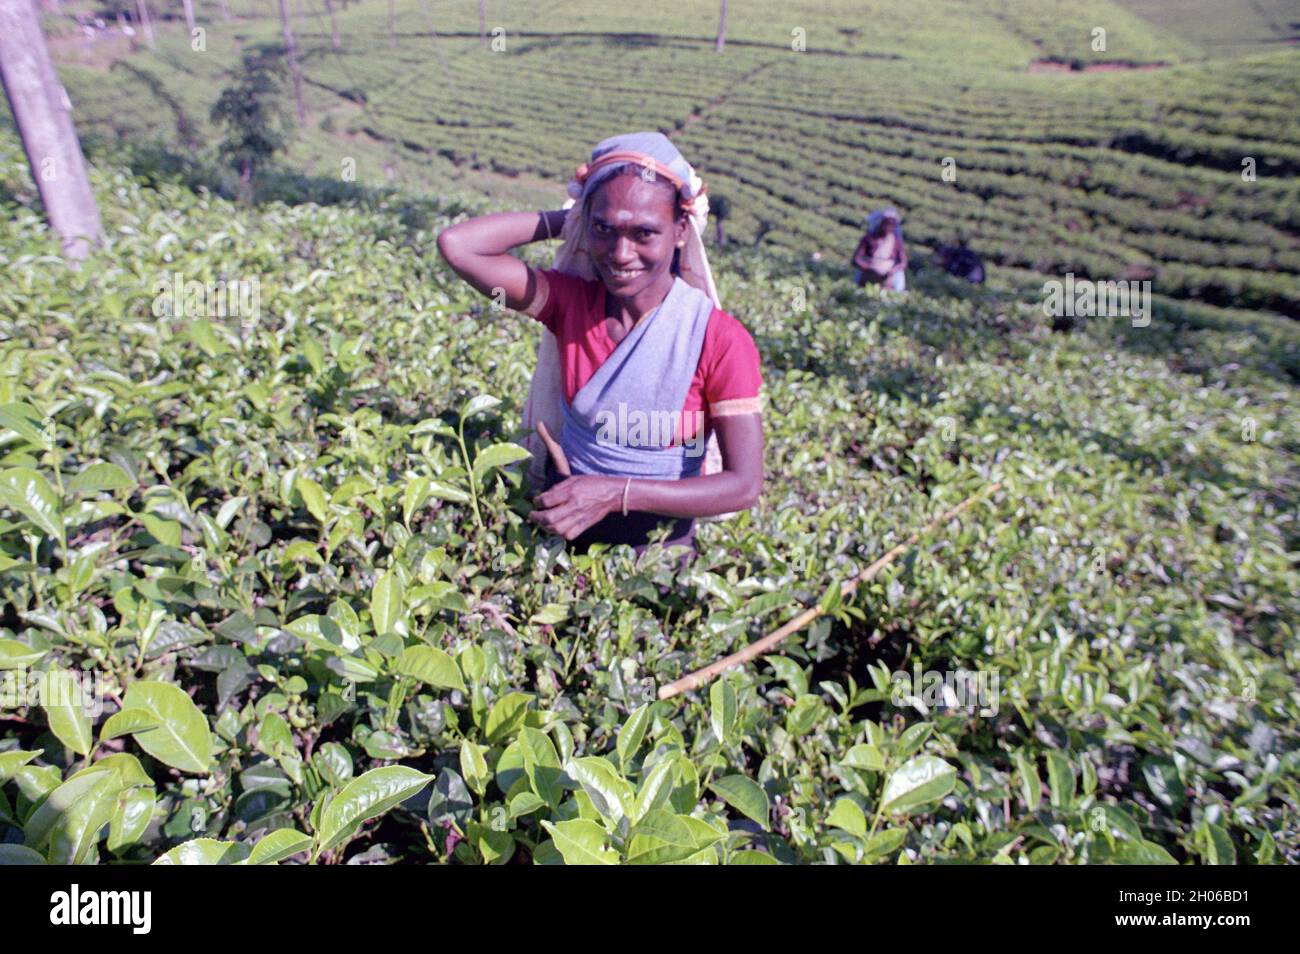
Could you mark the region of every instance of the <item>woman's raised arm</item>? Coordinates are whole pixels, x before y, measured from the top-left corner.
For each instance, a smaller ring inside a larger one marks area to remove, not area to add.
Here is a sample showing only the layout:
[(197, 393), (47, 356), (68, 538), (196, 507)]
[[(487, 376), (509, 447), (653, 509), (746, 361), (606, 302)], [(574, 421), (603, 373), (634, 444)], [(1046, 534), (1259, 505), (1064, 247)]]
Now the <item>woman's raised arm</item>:
[(532, 269), (509, 252), (516, 247), (547, 238), (548, 232), (553, 237), (559, 235), (567, 215), (567, 209), (547, 212), (509, 212), (484, 215), (450, 226), (439, 233), (437, 243), (438, 251), (453, 270), (481, 293), (496, 300), (515, 310), (526, 311), (537, 293), (537, 282)]

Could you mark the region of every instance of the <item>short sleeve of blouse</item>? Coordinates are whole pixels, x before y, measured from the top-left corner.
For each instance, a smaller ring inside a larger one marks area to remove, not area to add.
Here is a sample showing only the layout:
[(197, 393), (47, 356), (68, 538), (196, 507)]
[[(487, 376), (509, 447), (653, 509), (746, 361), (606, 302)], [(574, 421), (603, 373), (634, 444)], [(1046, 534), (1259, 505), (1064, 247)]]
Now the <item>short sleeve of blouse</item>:
[(554, 334), (560, 335), (559, 326), (574, 296), (582, 294), (584, 282), (577, 277), (555, 269), (533, 270), (538, 278), (538, 298), (523, 312), (534, 318)]
[(704, 372), (703, 395), (710, 414), (715, 417), (736, 414), (756, 413), (760, 411), (760, 390), (762, 386), (759, 351), (751, 335), (735, 317), (716, 308), (710, 320), (717, 323), (717, 330), (707, 337), (702, 363)]

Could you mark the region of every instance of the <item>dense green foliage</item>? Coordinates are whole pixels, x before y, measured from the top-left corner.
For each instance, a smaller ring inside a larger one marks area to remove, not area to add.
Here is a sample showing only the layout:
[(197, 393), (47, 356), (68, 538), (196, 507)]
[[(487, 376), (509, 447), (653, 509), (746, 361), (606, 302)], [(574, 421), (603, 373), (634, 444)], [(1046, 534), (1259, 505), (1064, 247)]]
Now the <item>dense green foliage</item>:
[[(576, 4), (489, 11), (495, 46), (480, 46), (476, 4), (399, 2), (397, 49), (387, 48), (387, 4), (363, 2), (339, 14), (342, 48), (334, 52), (321, 6), (311, 0), (299, 27), (310, 115), (288, 156), (297, 169), (336, 180), (353, 168), (359, 183), (380, 184), (397, 177), (439, 194), (487, 191), (511, 207), (560, 203), (563, 184), (595, 141), (636, 128), (670, 133), (716, 194), (731, 199), (730, 237), (847, 263), (868, 210), (889, 202), (903, 209), (908, 238), (923, 248), (952, 241), (961, 233), (995, 266), (1044, 274), (1151, 280), (1155, 294), (1240, 308), (1300, 315), (1300, 139), (1294, 119), (1300, 96), (1300, 53), (1274, 45), (1232, 46), (1249, 56), (1213, 59), (1239, 24), (1280, 20), (1245, 3), (1201, 4), (1198, 15), (1174, 16), (1175, 0), (1127, 4), (1057, 0), (932, 0), (923, 4), (750, 2), (732, 10), (724, 54), (713, 53), (716, 5), (639, 7), (634, 22), (618, 9)], [(201, 123), (215, 95), (236, 74), (240, 43), (277, 40), (278, 25), (261, 15), (232, 24), (211, 21), (205, 52), (193, 52), (184, 37), (164, 30), (157, 53), (139, 52), (103, 70), (65, 69), (83, 131), (190, 143), (202, 154), (218, 142)], [(1034, 60), (1078, 65), (1167, 64), (1151, 71), (1031, 73)], [(1209, 20), (1204, 45), (1179, 30)], [(1106, 29), (1104, 50), (1093, 49), (1095, 28)]]
[[(1300, 862), (1297, 729), (1296, 333), (1289, 322), (1160, 308), (1146, 329), (1096, 319), (1068, 335), (1053, 334), (1034, 298), (925, 277), (905, 300), (889, 299), (774, 252), (725, 249), (713, 259), (723, 302), (756, 336), (766, 381), (767, 486), (755, 510), (700, 528), (701, 555), (684, 569), (655, 548), (638, 558), (626, 547), (579, 557), (532, 532), (512, 444), (537, 335), (525, 318), (489, 309), (436, 258), (433, 236), (460, 208), (369, 193), (327, 207), (273, 202), (243, 208), (154, 174), (149, 187), (113, 164), (95, 170), (109, 244), (73, 275), (57, 260), (14, 139), (0, 140), (0, 485), (0, 673), (97, 671), (106, 681), (105, 711), (95, 718), (53, 702), (0, 711), (0, 861), (339, 862), (986, 861), (1001, 862)], [(833, 612), (773, 654), (698, 693), (658, 702), (655, 688), (754, 639), (822, 599)], [(1006, 488), (840, 605), (836, 586), (937, 512), (997, 478)], [(895, 693), (891, 672), (978, 670), (999, 679), (995, 714)], [(166, 287), (182, 280), (260, 282), (257, 314), (169, 313)]]

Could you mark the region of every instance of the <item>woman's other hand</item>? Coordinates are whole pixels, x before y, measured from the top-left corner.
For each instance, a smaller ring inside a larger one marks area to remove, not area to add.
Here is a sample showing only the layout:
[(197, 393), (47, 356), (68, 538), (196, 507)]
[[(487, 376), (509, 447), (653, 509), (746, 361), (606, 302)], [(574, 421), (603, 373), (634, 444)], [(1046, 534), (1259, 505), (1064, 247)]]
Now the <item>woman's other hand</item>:
[(549, 532), (558, 534), (571, 541), (611, 513), (621, 512), (621, 501), (626, 478), (592, 475), (579, 475), (566, 478), (548, 490), (534, 497), (535, 510), (527, 517)]

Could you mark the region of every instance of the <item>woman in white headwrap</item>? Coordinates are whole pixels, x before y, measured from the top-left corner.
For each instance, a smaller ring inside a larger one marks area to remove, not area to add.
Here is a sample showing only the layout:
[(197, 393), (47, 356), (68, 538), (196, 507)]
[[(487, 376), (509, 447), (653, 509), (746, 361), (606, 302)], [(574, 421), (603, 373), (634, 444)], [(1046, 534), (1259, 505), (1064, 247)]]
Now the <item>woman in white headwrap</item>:
[[(438, 237), (438, 249), (454, 270), (485, 295), (504, 295), (505, 304), (532, 316), (548, 329), (524, 420), (547, 436), (551, 454), (537, 453), (545, 469), (532, 520), (584, 548), (591, 542), (625, 542), (641, 547), (663, 517), (676, 518), (668, 543), (694, 544), (694, 518), (748, 509), (761, 493), (763, 446), (759, 401), (760, 375), (757, 348), (741, 323), (720, 308), (700, 236), (708, 206), (702, 183), (665, 135), (646, 132), (613, 137), (600, 143), (570, 182), (570, 207), (549, 213), (503, 213), (479, 217), (444, 230)], [(558, 236), (564, 240), (554, 269), (535, 270), (508, 253), (519, 244)], [(707, 438), (716, 436), (721, 463), (716, 473), (703, 466)]]
[(908, 262), (906, 247), (901, 226), (901, 217), (894, 207), (886, 207), (871, 213), (867, 221), (867, 229), (854, 253), (853, 262), (855, 269), (854, 280), (860, 287), (868, 282), (882, 284), (887, 290), (906, 291), (905, 275)]

